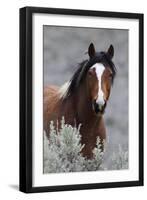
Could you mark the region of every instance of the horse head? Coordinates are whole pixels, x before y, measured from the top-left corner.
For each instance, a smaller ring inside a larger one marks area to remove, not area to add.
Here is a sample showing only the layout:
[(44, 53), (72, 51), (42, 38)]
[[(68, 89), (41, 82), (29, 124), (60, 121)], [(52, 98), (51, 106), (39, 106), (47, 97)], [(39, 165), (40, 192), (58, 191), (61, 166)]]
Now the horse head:
[(107, 102), (109, 99), (110, 94), (111, 90), (111, 87), (113, 83), (113, 79), (115, 75), (115, 70), (114, 65), (112, 61), (112, 59), (114, 55), (114, 49), (112, 45), (110, 45), (110, 46), (106, 52), (96, 52), (93, 43), (91, 43), (88, 49), (89, 59), (89, 63), (90, 67), (88, 70), (86, 79), (87, 89), (88, 95), (91, 100), (92, 104), (93, 112), (94, 110), (95, 114), (103, 114), (105, 110), (107, 103)]

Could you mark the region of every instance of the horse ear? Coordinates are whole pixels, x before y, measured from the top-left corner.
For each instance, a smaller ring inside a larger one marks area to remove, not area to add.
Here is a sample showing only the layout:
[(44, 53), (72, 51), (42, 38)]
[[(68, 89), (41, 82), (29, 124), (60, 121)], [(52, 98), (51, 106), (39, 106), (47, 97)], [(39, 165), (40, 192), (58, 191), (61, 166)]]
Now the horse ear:
[(89, 57), (92, 58), (95, 54), (95, 48), (93, 43), (92, 42), (89, 46), (88, 51)]
[(108, 48), (107, 54), (109, 55), (110, 59), (112, 59), (114, 55), (114, 49), (113, 45), (110, 45), (109, 50)]

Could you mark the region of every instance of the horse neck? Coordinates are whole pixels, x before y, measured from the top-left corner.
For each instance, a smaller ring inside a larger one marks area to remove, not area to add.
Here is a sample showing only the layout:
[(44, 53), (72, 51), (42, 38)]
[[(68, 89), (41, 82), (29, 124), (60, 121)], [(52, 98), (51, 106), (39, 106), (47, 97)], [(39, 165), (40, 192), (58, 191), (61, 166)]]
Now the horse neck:
[[(71, 124), (75, 124), (75, 119), (78, 126), (79, 123), (90, 124), (98, 123), (101, 117), (97, 117), (93, 112), (91, 101), (89, 97), (89, 95), (87, 91), (86, 85), (83, 81), (83, 85), (82, 83), (75, 92), (68, 97), (62, 101), (62, 105), (60, 107), (60, 115), (65, 117), (66, 121)], [(90, 123), (91, 122), (93, 123)]]
[(78, 119), (80, 123), (88, 123), (89, 125), (90, 121), (97, 121), (98, 123), (99, 119), (93, 112), (91, 101), (89, 97), (88, 90), (87, 92), (86, 84), (84, 83), (80, 85), (78, 89), (75, 93), (74, 95), (73, 102), (76, 114), (76, 118)]

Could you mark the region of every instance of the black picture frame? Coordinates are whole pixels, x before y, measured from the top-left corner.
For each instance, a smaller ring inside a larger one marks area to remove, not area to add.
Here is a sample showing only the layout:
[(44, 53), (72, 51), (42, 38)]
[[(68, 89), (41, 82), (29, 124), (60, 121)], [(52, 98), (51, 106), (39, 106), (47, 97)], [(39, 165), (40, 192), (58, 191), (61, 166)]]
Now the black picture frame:
[[(142, 186), (144, 181), (143, 168), (143, 125), (144, 121), (143, 114), (143, 52), (143, 27), (144, 25), (143, 14), (133, 13), (108, 12), (102, 11), (80, 10), (65, 9), (53, 8), (31, 7), (20, 8), (20, 63), (20, 159), (20, 174), (19, 187), (20, 191), (28, 193), (41, 192), (46, 192), (74, 190), (92, 189), (105, 188), (126, 187), (135, 186)], [(133, 19), (137, 19), (139, 22), (139, 180), (133, 181), (120, 182), (96, 183), (89, 184), (71, 185), (58, 186), (36, 187), (32, 187), (32, 176), (33, 172), (32, 165), (32, 108), (32, 78), (33, 74), (32, 67), (32, 17), (34, 13), (48, 13), (53, 14), (85, 16), (104, 17)]]

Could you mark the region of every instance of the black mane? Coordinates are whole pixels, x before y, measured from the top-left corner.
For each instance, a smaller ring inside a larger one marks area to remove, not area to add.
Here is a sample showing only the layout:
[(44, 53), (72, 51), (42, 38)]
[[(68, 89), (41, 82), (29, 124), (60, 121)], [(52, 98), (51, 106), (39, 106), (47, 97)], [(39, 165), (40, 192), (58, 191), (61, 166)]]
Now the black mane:
[(101, 63), (106, 67), (110, 67), (110, 68), (112, 71), (112, 84), (116, 74), (116, 68), (114, 64), (109, 56), (106, 52), (97, 52), (94, 57), (89, 59), (90, 60), (85, 60), (82, 62), (78, 64), (78, 68), (77, 69), (73, 75), (70, 80), (70, 83), (67, 89), (66, 95), (65, 98), (71, 96), (77, 89), (82, 82), (86, 77), (86, 75), (88, 71), (93, 65), (97, 63)]

